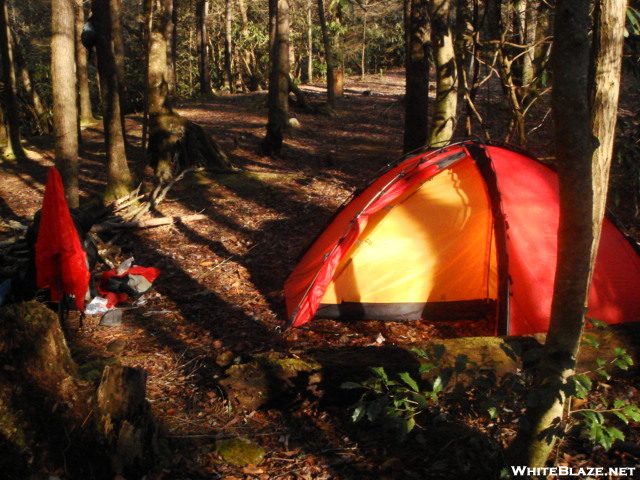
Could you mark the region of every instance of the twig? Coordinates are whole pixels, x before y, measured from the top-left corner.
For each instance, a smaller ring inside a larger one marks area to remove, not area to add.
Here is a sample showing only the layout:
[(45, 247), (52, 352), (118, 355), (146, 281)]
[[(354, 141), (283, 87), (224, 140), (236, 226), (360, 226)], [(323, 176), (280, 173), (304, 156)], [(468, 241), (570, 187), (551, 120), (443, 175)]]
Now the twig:
[(210, 218), (206, 215), (200, 214), (194, 214), (194, 215), (162, 217), (139, 221), (132, 221), (116, 222), (112, 221), (99, 224), (93, 226), (90, 232), (98, 233), (108, 231), (115, 229), (132, 228), (147, 228), (191, 221), (204, 220)]
[[(211, 273), (213, 271), (227, 263), (233, 259), (236, 255), (234, 254), (226, 258), (222, 261), (218, 263), (204, 272), (195, 277), (197, 278), (195, 279), (200, 279)], [(248, 253), (249, 252), (262, 243), (263, 242), (259, 242), (254, 245), (247, 250), (244, 254)]]

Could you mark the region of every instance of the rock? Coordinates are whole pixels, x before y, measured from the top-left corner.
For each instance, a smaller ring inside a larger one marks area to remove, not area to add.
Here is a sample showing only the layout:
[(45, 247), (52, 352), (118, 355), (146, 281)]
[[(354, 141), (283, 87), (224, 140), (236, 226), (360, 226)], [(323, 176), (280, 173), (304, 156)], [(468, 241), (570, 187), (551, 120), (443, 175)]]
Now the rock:
[(123, 311), (119, 309), (114, 309), (116, 310), (111, 310), (105, 313), (102, 317), (99, 324), (101, 326), (107, 326), (111, 327), (114, 326), (118, 326), (122, 324)]
[(255, 410), (277, 401), (280, 405), (294, 400), (306, 393), (316, 393), (315, 390), (320, 381), (319, 371), (321, 367), (318, 363), (310, 359), (303, 360), (298, 358), (287, 357), (283, 354), (271, 352), (254, 356), (249, 362), (230, 366), (226, 371), (227, 377), (220, 382), (232, 404), (245, 410)]
[(230, 439), (222, 439), (216, 441), (216, 449), (222, 460), (231, 465), (242, 468), (251, 465), (258, 465), (264, 459), (265, 451), (262, 447), (245, 438), (232, 438)]

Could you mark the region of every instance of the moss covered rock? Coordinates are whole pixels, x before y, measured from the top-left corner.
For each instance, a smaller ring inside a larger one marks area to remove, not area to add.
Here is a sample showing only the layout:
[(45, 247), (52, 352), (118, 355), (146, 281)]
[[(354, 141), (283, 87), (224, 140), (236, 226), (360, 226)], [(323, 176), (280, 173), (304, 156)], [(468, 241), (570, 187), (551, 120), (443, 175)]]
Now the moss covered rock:
[(321, 365), (310, 359), (303, 359), (288, 357), (280, 353), (267, 353), (253, 356), (250, 361), (239, 365), (233, 365), (226, 370), (227, 377), (220, 382), (232, 404), (246, 410), (254, 410), (274, 403), (283, 404), (289, 403), (305, 393), (313, 390), (320, 380)]
[(233, 438), (229, 439), (216, 440), (216, 447), (218, 454), (223, 461), (231, 465), (238, 467), (245, 467), (249, 465), (258, 465), (264, 459), (265, 453), (264, 449), (260, 446), (245, 438)]

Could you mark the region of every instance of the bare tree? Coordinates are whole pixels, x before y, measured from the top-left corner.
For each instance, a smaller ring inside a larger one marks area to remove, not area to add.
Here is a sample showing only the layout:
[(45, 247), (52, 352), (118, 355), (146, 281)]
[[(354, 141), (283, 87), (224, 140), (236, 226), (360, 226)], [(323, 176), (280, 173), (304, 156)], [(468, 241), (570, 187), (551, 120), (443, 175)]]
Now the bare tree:
[(207, 27), (207, 23), (209, 4), (209, 0), (198, 0), (196, 7), (196, 38), (200, 89), (200, 93), (204, 95), (212, 95), (212, 91), (209, 67), (209, 40)]
[(436, 98), (428, 141), (429, 145), (447, 142), (452, 138), (457, 121), (456, 113), (457, 107), (457, 97), (458, 79), (454, 46), (451, 28), (451, 0), (428, 0), (428, 11), (432, 28), (431, 38), (433, 47), (437, 81)]
[(193, 166), (209, 167), (221, 171), (228, 171), (232, 168), (226, 156), (211, 137), (206, 134), (202, 128), (179, 115), (171, 106), (169, 70), (167, 61), (168, 43), (172, 41), (172, 29), (168, 27), (172, 22), (173, 0), (146, 0), (144, 13), (146, 26), (148, 68), (146, 83), (147, 110), (149, 117), (149, 162), (154, 167), (157, 177), (162, 181), (169, 181), (178, 170)]
[(92, 8), (93, 20), (96, 32), (96, 45), (99, 74), (100, 78), (103, 113), (103, 120), (107, 151), (107, 186), (105, 194), (106, 201), (122, 197), (132, 189), (132, 177), (128, 166), (125, 148), (124, 129), (122, 122), (119, 81), (117, 68), (113, 48), (112, 15), (119, 12), (114, 11), (112, 0), (92, 0)]
[(567, 383), (575, 368), (584, 322), (587, 298), (602, 227), (617, 109), (626, 1), (622, 0), (596, 0), (593, 46), (589, 48), (590, 0), (558, 0), (556, 4), (555, 16), (553, 61), (554, 77), (552, 99), (555, 128), (555, 143), (560, 191), (560, 223), (558, 235), (558, 258), (550, 324), (543, 355), (534, 382), (525, 421), (512, 446), (516, 464), (539, 468), (544, 465), (554, 444), (557, 430), (563, 417)]
[(276, 155), (280, 153), (282, 145), (284, 132), (289, 128), (289, 109), (288, 105), (289, 85), (289, 0), (270, 0), (269, 5), (270, 37), (270, 68), (268, 102), (268, 120), (266, 137), (261, 144), (261, 153), (265, 155)]
[(51, 70), (53, 86), (53, 111), (55, 146), (55, 163), (62, 176), (68, 204), (72, 208), (79, 207), (78, 176), (78, 130), (77, 95), (75, 67), (75, 0), (52, 0)]
[(90, 124), (95, 121), (91, 101), (89, 86), (87, 51), (82, 43), (81, 38), (81, 34), (85, 23), (84, 4), (84, 0), (76, 0), (75, 35), (76, 33), (76, 69), (78, 88), (78, 100), (80, 124)]
[(405, 119), (404, 134), (404, 151), (408, 152), (427, 145), (428, 132), (429, 59), (430, 37), (428, 26), (427, 4), (425, 0), (405, 0), (405, 10), (406, 48), (407, 53), (405, 62), (406, 67)]
[(224, 86), (228, 91), (233, 92), (234, 90), (234, 84), (232, 68), (232, 33), (233, 19), (232, 0), (225, 0), (225, 12), (224, 23), (225, 27), (224, 56), (224, 66), (223, 70)]
[(333, 63), (332, 42), (328, 30), (325, 12), (324, 0), (318, 0), (318, 5), (319, 19), (321, 28), (325, 53), (327, 84), (327, 103), (329, 110), (333, 110), (335, 106), (335, 75)]
[(11, 32), (12, 44), (15, 61), (15, 65), (22, 88), (29, 102), (29, 106), (32, 110), (37, 126), (37, 130), (41, 133), (51, 133), (53, 129), (52, 120), (50, 114), (51, 112), (47, 109), (40, 95), (32, 82), (31, 75), (24, 58), (22, 54), (20, 42), (14, 30), (10, 28)]
[(0, 0), (0, 52), (2, 56), (2, 76), (4, 84), (3, 94), (6, 128), (8, 132), (7, 139), (7, 146), (3, 154), (5, 158), (21, 158), (25, 155), (21, 144), (20, 123), (20, 112), (16, 92), (16, 79), (9, 23), (7, 4), (6, 0)]

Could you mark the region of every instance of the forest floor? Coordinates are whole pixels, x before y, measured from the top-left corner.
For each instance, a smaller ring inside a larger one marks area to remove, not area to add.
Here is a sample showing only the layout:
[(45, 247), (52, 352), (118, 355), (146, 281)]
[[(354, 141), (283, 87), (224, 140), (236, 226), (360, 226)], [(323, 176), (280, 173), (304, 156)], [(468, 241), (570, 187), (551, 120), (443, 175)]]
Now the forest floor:
[[(282, 331), (286, 321), (282, 287), (298, 258), (343, 202), (382, 167), (400, 156), (402, 148), (404, 72), (392, 72), (365, 78), (347, 78), (344, 98), (338, 99), (336, 117), (292, 111), (302, 124), (288, 135), (281, 156), (267, 159), (256, 154), (266, 128), (266, 93), (243, 94), (180, 102), (178, 111), (210, 132), (240, 171), (235, 174), (191, 174), (175, 186), (154, 216), (206, 215), (204, 220), (125, 232), (116, 240), (118, 262), (133, 256), (137, 265), (158, 267), (162, 273), (140, 307), (125, 311), (122, 326), (101, 327), (97, 317), (87, 317), (80, 328), (72, 316), (69, 343), (79, 364), (115, 362), (145, 368), (148, 373), (148, 398), (169, 446), (155, 479), (363, 479), (496, 478), (504, 451), (516, 430), (518, 411), (503, 420), (485, 419), (465, 410), (447, 412), (456, 422), (435, 423), (401, 445), (390, 433), (363, 423), (353, 425), (348, 409), (311, 401), (292, 403), (246, 412), (228, 403), (218, 383), (227, 366), (260, 352), (283, 352), (291, 355), (311, 347), (388, 345), (419, 346), (428, 339), (488, 334), (492, 329), (488, 322), (342, 323), (326, 320), (314, 321), (312, 328)], [(50, 136), (27, 139), (28, 159), (19, 163), (0, 163), (0, 213), (4, 225), (10, 220), (24, 221), (40, 208), (48, 168), (53, 165), (53, 145)], [(80, 185), (84, 201), (101, 193), (105, 183), (105, 153), (100, 124), (85, 128), (81, 150)], [(553, 457), (558, 466), (638, 466), (640, 458), (596, 448), (581, 440), (564, 441)], [(236, 467), (221, 460), (216, 449), (216, 439), (245, 437), (264, 447), (265, 457), (258, 466)], [(541, 157), (550, 157), (550, 119), (542, 102), (530, 125), (535, 128), (528, 148)], [(478, 101), (493, 133), (503, 131), (507, 113), (499, 103), (499, 90)], [(142, 118), (134, 115), (126, 118), (131, 166), (141, 161)], [(621, 392), (640, 405), (640, 382), (637, 377), (625, 376), (602, 387)], [(618, 204), (627, 225), (637, 230), (633, 199)], [(640, 425), (623, 426), (629, 442), (640, 442)], [(622, 107), (631, 124), (638, 104), (635, 97)], [(305, 87), (313, 102), (322, 103), (322, 87)]]

